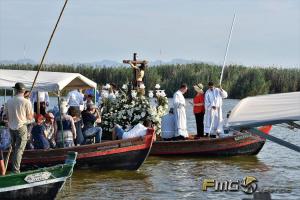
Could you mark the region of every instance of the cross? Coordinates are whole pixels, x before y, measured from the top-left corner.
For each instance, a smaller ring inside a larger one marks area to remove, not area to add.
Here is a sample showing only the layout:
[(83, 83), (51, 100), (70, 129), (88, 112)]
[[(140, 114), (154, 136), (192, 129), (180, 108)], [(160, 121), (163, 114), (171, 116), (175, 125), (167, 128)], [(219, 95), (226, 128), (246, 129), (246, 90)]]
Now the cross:
[[(133, 53), (133, 60), (123, 60), (123, 63), (127, 64), (131, 64), (130, 63), (135, 66), (137, 66), (139, 64), (143, 64), (145, 65), (149, 62), (145, 60), (137, 60), (137, 53)], [(138, 87), (137, 80), (137, 71), (134, 67), (133, 69), (133, 77), (132, 84), (133, 82), (133, 87), (136, 88)]]

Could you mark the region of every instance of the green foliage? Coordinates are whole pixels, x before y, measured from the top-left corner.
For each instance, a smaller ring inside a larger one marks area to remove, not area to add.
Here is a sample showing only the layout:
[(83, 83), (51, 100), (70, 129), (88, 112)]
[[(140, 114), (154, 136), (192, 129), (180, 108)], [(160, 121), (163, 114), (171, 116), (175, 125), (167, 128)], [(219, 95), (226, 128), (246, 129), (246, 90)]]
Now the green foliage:
[[(287, 92), (300, 91), (300, 69), (265, 68), (240, 66), (236, 65), (229, 65), (224, 71), (222, 86), (229, 94), (229, 98), (242, 98), (248, 96), (252, 96), (261, 94)], [(145, 82), (146, 88), (154, 88), (155, 83), (159, 83), (166, 93), (168, 97), (172, 97), (174, 93), (182, 83), (187, 83), (189, 87), (186, 97), (194, 97), (193, 85), (200, 82), (206, 86), (208, 81), (213, 80), (217, 86), (218, 85), (221, 71), (221, 66), (204, 63), (193, 63), (195, 64), (177, 65), (165, 65), (150, 67), (147, 68), (145, 72)], [(47, 71), (70, 72), (80, 73), (101, 85), (108, 83), (115, 83), (121, 88), (122, 84), (131, 82), (132, 78), (132, 70), (129, 66), (117, 67), (95, 67), (84, 65), (75, 66), (69, 65), (45, 65), (42, 70)], [(0, 68), (5, 69), (37, 70), (37, 65), (15, 65), (0, 65)], [(0, 91), (0, 95), (3, 95), (3, 91)]]

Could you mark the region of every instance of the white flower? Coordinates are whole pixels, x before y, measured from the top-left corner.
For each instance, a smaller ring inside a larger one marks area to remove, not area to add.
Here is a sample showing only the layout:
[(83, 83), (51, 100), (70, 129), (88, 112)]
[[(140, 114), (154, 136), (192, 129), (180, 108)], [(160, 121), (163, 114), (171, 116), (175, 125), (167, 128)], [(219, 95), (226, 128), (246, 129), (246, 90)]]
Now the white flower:
[(150, 90), (148, 94), (149, 98), (153, 98), (154, 95), (152, 90)]
[(156, 93), (157, 98), (158, 97), (161, 96), (161, 90), (157, 90)]
[(158, 84), (156, 84), (155, 87), (156, 89), (160, 89), (160, 85)]
[(164, 97), (167, 95), (165, 93), (163, 89), (160, 93), (161, 96)]
[(108, 96), (109, 99), (115, 99), (116, 97), (114, 93), (110, 93)]
[(145, 117), (146, 113), (144, 112), (142, 112), (141, 115), (142, 118)]
[(144, 89), (145, 89), (145, 85), (143, 84), (144, 83), (140, 84), (139, 88)]
[(134, 90), (132, 90), (131, 94), (134, 99), (137, 95), (136, 91)]
[(103, 86), (103, 88), (107, 90), (110, 88), (110, 84), (108, 83)]
[(123, 84), (122, 87), (122, 89), (127, 90), (127, 88), (128, 88), (126, 84)]
[(108, 94), (109, 96), (108, 91), (103, 91), (102, 95), (103, 95), (104, 98), (108, 98)]

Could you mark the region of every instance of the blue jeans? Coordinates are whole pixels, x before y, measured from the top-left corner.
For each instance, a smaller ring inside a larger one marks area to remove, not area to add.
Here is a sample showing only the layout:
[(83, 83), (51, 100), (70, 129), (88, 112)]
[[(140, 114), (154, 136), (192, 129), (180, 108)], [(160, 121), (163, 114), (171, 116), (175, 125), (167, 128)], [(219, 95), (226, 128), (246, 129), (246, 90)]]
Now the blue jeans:
[(84, 131), (84, 136), (86, 141), (86, 138), (93, 137), (95, 137), (96, 143), (100, 143), (101, 142), (102, 132), (102, 128), (100, 127), (93, 127), (89, 128)]
[(123, 135), (125, 131), (120, 127), (122, 126), (116, 125), (115, 129), (115, 133), (116, 133), (118, 139), (122, 139)]

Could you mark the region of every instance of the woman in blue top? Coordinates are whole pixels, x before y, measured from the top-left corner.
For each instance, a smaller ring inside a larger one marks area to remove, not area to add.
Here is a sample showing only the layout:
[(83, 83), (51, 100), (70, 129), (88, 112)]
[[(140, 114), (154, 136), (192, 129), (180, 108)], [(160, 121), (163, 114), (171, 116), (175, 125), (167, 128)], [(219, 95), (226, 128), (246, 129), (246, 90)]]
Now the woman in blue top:
[(32, 136), (33, 144), (35, 149), (49, 149), (50, 147), (50, 145), (46, 137), (45, 132), (45, 127), (43, 125), (44, 118), (43, 115), (39, 114), (37, 114), (36, 117), (36, 125), (33, 127), (31, 132)]

